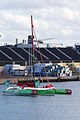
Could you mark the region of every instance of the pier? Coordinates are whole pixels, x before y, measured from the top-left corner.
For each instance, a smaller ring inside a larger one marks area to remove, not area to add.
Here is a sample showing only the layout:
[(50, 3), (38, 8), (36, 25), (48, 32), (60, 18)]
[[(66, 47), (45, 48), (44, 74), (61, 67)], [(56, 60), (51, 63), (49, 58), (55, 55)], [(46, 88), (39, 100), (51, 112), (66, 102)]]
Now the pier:
[[(25, 77), (21, 76), (16, 76), (4, 75), (0, 75), (0, 85), (3, 85), (6, 80), (11, 80), (11, 82), (9, 83), (13, 84), (17, 84), (19, 80), (20, 81), (22, 81), (25, 82), (23, 81), (28, 82), (33, 82), (34, 79), (30, 76)], [(69, 76), (55, 77), (48, 77), (49, 82), (61, 82), (74, 81), (80, 81), (80, 75), (76, 75), (74, 76)], [(43, 82), (47, 82), (47, 81), (46, 77), (42, 77), (42, 80), (40, 80), (41, 83), (43, 79)], [(38, 80), (39, 78), (40, 77), (35, 77), (35, 80)]]

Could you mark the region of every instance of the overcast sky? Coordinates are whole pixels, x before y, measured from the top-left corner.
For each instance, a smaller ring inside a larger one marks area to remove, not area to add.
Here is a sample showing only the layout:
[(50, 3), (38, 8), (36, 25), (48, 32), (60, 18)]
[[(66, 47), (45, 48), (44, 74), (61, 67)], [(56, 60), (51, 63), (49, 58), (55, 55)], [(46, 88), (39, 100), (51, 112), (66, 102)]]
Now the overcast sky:
[(33, 21), (36, 34), (37, 38), (40, 39), (51, 38), (55, 38), (55, 39), (47, 41), (44, 42), (62, 43), (63, 43), (64, 46), (74, 45), (76, 43), (80, 43), (80, 0), (2, 0), (0, 3), (0, 35), (1, 33), (0, 41), (0, 45), (7, 43), (10, 44), (15, 44), (16, 38), (20, 39), (19, 40), (19, 43), (24, 39), (28, 40), (27, 39), (28, 35), (32, 34), (31, 33), (31, 14), (33, 17)]

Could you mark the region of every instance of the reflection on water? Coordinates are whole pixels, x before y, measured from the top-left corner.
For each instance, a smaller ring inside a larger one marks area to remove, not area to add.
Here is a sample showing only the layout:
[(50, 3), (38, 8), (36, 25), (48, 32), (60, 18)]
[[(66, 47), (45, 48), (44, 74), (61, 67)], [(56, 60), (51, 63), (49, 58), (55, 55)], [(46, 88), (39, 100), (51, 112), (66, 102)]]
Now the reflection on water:
[(3, 96), (1, 91), (5, 88), (4, 87), (3, 85), (0, 85), (0, 120), (79, 120), (80, 118), (80, 81), (75, 81), (77, 82), (54, 82), (54, 86), (57, 88), (67, 88), (72, 89), (72, 95), (63, 95), (47, 96), (39, 96), (35, 97), (23, 96)]

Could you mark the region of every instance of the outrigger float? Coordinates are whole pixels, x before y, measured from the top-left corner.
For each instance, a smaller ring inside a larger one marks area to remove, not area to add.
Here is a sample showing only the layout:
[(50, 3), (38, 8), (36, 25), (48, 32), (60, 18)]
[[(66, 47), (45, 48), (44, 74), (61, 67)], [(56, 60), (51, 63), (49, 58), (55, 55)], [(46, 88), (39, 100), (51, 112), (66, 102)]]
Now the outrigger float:
[[(34, 48), (33, 33), (34, 30), (32, 29), (34, 29), (32, 17), (31, 15), (31, 22), (32, 36), (32, 58), (33, 70), (33, 74), (34, 82), (32, 87), (31, 84), (33, 83), (26, 83), (26, 85), (20, 84), (22, 85), (17, 84), (20, 86), (14, 87), (9, 87), (5, 90), (3, 90), (3, 94), (6, 95), (12, 95), (27, 96), (35, 96), (39, 95), (48, 96), (54, 96), (56, 94), (70, 94), (73, 92), (69, 89), (57, 89), (52, 85), (50, 85), (50, 83), (46, 88), (43, 84), (43, 87), (39, 86), (40, 83), (38, 79), (38, 81), (35, 80), (35, 66), (34, 68), (35, 61)], [(38, 47), (41, 59), (43, 66), (46, 76), (47, 82), (49, 83), (49, 80), (48, 80), (46, 71), (44, 65), (42, 57), (39, 46), (39, 44)], [(38, 43), (38, 42), (36, 39), (37, 45)]]

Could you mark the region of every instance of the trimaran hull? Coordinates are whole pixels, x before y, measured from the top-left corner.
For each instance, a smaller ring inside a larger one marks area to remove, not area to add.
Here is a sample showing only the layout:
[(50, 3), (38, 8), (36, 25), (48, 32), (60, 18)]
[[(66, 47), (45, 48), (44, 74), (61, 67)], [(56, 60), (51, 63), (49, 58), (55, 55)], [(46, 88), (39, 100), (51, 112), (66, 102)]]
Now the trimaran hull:
[(25, 88), (23, 89), (18, 87), (14, 88), (16, 87), (9, 87), (8, 89), (4, 90), (3, 89), (3, 94), (6, 95), (11, 95), (15, 96), (13, 95), (24, 96), (31, 96), (40, 95), (49, 96), (47, 95), (52, 96), (55, 94), (55, 89), (49, 88), (51, 89), (47, 88), (48, 89), (44, 88), (46, 89), (42, 88)]
[(25, 96), (33, 96), (37, 95), (44, 96), (52, 96), (56, 94), (70, 94), (73, 92), (69, 89), (63, 89), (49, 88), (34, 88), (28, 87), (24, 87), (24, 89), (23, 89), (20, 87), (10, 87), (2, 92), (4, 93), (2, 94), (7, 95), (12, 95)]

